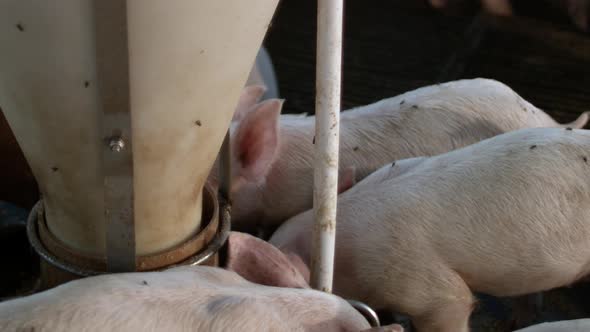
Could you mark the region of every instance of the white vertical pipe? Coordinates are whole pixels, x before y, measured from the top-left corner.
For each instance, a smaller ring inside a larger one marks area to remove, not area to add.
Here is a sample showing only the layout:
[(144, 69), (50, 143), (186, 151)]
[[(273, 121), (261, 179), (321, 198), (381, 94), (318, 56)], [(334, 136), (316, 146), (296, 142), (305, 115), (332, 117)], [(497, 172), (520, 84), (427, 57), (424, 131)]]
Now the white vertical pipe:
[(343, 7), (343, 0), (318, 0), (317, 33), (316, 94), (314, 188), (314, 206), (315, 226), (313, 232), (313, 242), (311, 268), (311, 287), (330, 293), (332, 289), (336, 226), (337, 189), (338, 179), (340, 99)]

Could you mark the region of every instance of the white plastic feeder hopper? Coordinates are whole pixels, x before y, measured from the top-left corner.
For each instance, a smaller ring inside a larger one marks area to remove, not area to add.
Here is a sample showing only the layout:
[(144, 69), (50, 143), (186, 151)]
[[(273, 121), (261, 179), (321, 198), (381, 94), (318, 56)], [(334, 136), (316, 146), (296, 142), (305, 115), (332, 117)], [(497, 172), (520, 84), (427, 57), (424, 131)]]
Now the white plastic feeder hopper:
[[(32, 214), (42, 246), (59, 262), (88, 271), (124, 271), (156, 269), (175, 264), (197, 253), (209, 240), (195, 240), (213, 214), (218, 212), (215, 196), (204, 190), (207, 176), (215, 160), (227, 130), (237, 101), (279, 0), (64, 0), (42, 1), (5, 0), (0, 2), (0, 105), (39, 183), (42, 199)], [(63, 282), (65, 277), (51, 277), (57, 268), (45, 260), (45, 287)], [(206, 205), (216, 206), (206, 212)]]

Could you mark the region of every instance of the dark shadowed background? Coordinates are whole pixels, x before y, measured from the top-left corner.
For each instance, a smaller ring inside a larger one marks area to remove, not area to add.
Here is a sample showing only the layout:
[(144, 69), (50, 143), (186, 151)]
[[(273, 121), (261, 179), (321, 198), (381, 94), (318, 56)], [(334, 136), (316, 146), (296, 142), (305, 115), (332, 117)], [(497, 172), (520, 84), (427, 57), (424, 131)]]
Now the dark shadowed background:
[[(345, 4), (342, 109), (366, 104), (426, 85), (463, 78), (485, 77), (499, 80), (507, 84), (529, 101), (552, 115), (560, 122), (573, 121), (580, 112), (590, 109), (590, 40), (587, 35), (577, 31), (565, 14), (538, 0), (521, 0), (513, 1), (518, 18), (496, 19), (479, 15), (479, 9), (476, 1), (459, 13), (442, 13), (428, 7), (423, 0), (347, 0)], [(316, 1), (281, 0), (265, 42), (276, 68), (281, 95), (285, 100), (284, 113), (314, 112), (316, 20)]]

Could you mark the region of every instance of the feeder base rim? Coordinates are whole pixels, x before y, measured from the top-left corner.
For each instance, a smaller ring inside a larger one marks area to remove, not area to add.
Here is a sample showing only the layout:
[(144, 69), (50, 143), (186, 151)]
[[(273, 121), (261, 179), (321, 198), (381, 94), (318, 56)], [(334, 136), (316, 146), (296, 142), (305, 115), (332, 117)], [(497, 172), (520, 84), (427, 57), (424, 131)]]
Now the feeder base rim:
[[(41, 258), (44, 262), (57, 269), (74, 275), (79, 277), (83, 277), (113, 273), (106, 270), (101, 270), (83, 267), (69, 262), (52, 253), (42, 241), (39, 235), (39, 223), (44, 222), (43, 215), (43, 202), (41, 198), (32, 209), (29, 215), (26, 226), (28, 240), (35, 251)], [(213, 219), (219, 219), (214, 235), (204, 248), (180, 262), (145, 270), (141, 269), (141, 271), (161, 271), (180, 266), (191, 266), (200, 265), (207, 261), (215, 255), (225, 243), (228, 239), (231, 227), (231, 207), (229, 203), (225, 198), (218, 194), (217, 199), (214, 203), (215, 207), (215, 211)], [(183, 243), (187, 243), (200, 235), (206, 230), (204, 229)], [(176, 250), (179, 246), (165, 252), (164, 255)], [(211, 190), (207, 187), (206, 189), (211, 195)], [(209, 224), (213, 223), (216, 220), (210, 220)]]

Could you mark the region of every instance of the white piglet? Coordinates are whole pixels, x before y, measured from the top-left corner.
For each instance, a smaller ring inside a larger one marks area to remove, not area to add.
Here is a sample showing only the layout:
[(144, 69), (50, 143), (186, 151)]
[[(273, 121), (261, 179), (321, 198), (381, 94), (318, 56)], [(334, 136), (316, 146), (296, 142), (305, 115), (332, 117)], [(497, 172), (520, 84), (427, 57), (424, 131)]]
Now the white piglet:
[(208, 267), (182, 267), (159, 272), (132, 273), (100, 276), (66, 283), (56, 288), (30, 296), (14, 299), (0, 303), (0, 331), (236, 331), (352, 331), (388, 331), (403, 332), (403, 328), (398, 324), (370, 329), (365, 319), (341, 298), (311, 290), (305, 279), (308, 275), (307, 267), (292, 263), (282, 252), (266, 242), (247, 234), (231, 232), (227, 241), (227, 247), (222, 264), (226, 270)]
[[(360, 300), (372, 306), (406, 314), (411, 317), (419, 332), (430, 331), (456, 332), (468, 331), (468, 321), (474, 302), (472, 291), (484, 293), (499, 297), (529, 294), (571, 284), (590, 272), (590, 131), (552, 128), (533, 128), (511, 132), (438, 156), (403, 160), (383, 167), (338, 197), (334, 292), (346, 298)], [(273, 234), (270, 242), (288, 255), (298, 255), (309, 265), (314, 212), (310, 210), (290, 219)]]
[[(361, 179), (392, 160), (421, 156), (431, 156), (447, 152), (505, 132), (528, 127), (565, 127), (581, 128), (588, 122), (588, 114), (584, 113), (572, 124), (560, 125), (544, 112), (523, 99), (509, 87), (497, 81), (486, 79), (469, 79), (425, 87), (391, 98), (341, 113), (340, 160), (340, 191), (344, 191), (353, 184), (354, 172), (357, 179)], [(271, 99), (253, 106), (251, 97), (249, 107), (240, 107), (234, 117), (241, 120), (233, 123), (231, 129), (233, 197), (232, 224), (238, 230), (252, 228), (258, 223), (270, 226), (277, 226), (286, 219), (312, 207), (313, 160), (315, 118), (302, 115), (280, 115), (282, 100)], [(217, 177), (217, 167), (210, 176), (214, 181)]]
[[(0, 331), (244, 331), (335, 331), (359, 332), (371, 328), (365, 318), (344, 300), (336, 296), (309, 289), (290, 289), (256, 285), (245, 280), (235, 273), (217, 268), (196, 266), (177, 268), (162, 272), (129, 273), (98, 276), (73, 281), (37, 294), (0, 303)], [(403, 331), (397, 324), (391, 331)]]

